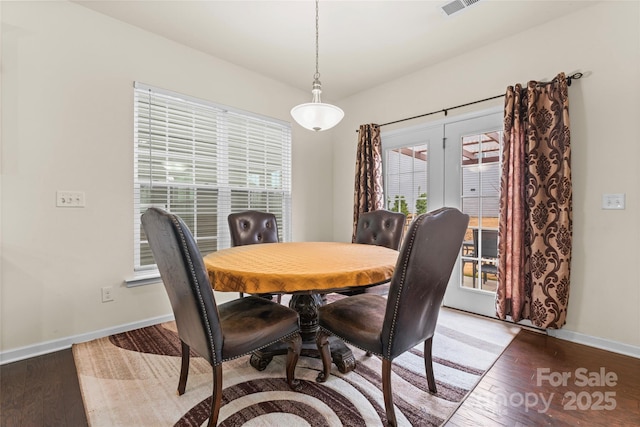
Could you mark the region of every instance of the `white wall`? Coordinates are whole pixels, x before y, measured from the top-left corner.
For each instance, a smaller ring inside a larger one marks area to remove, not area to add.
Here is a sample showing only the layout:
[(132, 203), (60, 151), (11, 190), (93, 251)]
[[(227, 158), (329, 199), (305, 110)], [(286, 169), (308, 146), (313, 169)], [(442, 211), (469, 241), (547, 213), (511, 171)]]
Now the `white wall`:
[[(308, 101), (310, 95), (241, 68), (122, 23), (72, 3), (57, 1), (53, 2), (0, 2), (2, 25), (2, 109), (1, 254), (0, 351), (4, 352), (168, 314), (172, 311), (161, 283), (129, 289), (122, 282), (133, 274), (133, 81), (137, 81), (288, 121), (291, 106)], [(293, 240), (332, 240), (332, 179), (330, 134), (309, 132), (293, 124)], [(55, 208), (55, 190), (80, 190), (86, 193), (85, 209)], [(115, 302), (101, 303), (101, 288), (114, 286)]]
[[(574, 232), (571, 291), (566, 331), (636, 347), (640, 346), (640, 246), (640, 180), (638, 163), (640, 154), (640, 2), (603, 2), (533, 29), (341, 101), (346, 121), (334, 134), (334, 212), (334, 240), (347, 241), (350, 235), (353, 198), (353, 179), (357, 138), (355, 130), (363, 123), (383, 123), (481, 99), (503, 93), (508, 85), (531, 80), (549, 80), (562, 71), (569, 74), (578, 70), (586, 73), (586, 77), (573, 83), (569, 90), (570, 115), (572, 138), (572, 172), (574, 187)], [(601, 209), (601, 193), (626, 193), (626, 211), (606, 211)], [(477, 109), (502, 104), (502, 100), (473, 107)], [(420, 123), (415, 119), (402, 125), (408, 126)], [(450, 112), (453, 114), (471, 111), (467, 109)]]
[[(308, 101), (308, 94), (72, 4), (63, 2), (0, 2), (2, 25), (2, 121), (0, 195), (0, 353), (167, 314), (171, 311), (161, 284), (125, 289), (121, 281), (131, 276), (133, 265), (132, 204), (133, 80), (285, 120), (292, 105)], [(383, 123), (503, 93), (507, 85), (534, 79), (550, 79), (559, 72), (587, 71), (588, 75), (569, 88), (573, 152), (574, 203), (574, 253), (568, 323), (565, 330), (640, 347), (640, 275), (634, 268), (638, 263), (640, 177), (636, 163), (640, 155), (640, 11), (639, 2), (606, 2), (583, 9), (574, 14), (339, 102), (347, 114), (343, 123), (330, 133), (311, 133), (293, 125), (293, 240), (350, 240), (357, 125), (373, 122)], [(55, 208), (55, 190), (85, 190), (88, 206), (83, 209)], [(602, 192), (625, 192), (628, 206), (625, 211), (602, 211), (599, 206)], [(116, 302), (101, 304), (100, 287), (114, 286)]]

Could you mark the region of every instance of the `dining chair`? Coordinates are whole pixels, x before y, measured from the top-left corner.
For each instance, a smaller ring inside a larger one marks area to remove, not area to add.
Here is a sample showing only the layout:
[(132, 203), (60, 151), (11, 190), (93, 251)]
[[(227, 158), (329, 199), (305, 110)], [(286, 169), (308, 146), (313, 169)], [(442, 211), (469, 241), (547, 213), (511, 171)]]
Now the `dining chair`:
[(301, 340), (298, 315), (294, 310), (266, 299), (252, 296), (217, 305), (202, 257), (190, 231), (180, 217), (158, 208), (149, 208), (140, 218), (172, 307), (179, 336), (181, 341), (182, 359), (178, 390), (178, 395), (184, 394), (189, 370), (189, 357), (191, 348), (210, 363), (213, 369), (213, 388), (208, 426), (216, 426), (222, 398), (222, 363), (253, 352), (279, 341), (287, 342), (286, 377), (290, 388), (296, 389), (300, 383), (294, 377), (296, 364), (301, 350)]
[(429, 392), (437, 393), (432, 362), (432, 341), (443, 297), (462, 244), (469, 217), (455, 208), (443, 208), (419, 216), (412, 222), (404, 240), (390, 284), (388, 297), (372, 294), (363, 294), (347, 297), (319, 307), (319, 331), (316, 338), (316, 343), (322, 358), (323, 370), (317, 377), (317, 382), (325, 382), (329, 377), (331, 364), (329, 337), (333, 335), (359, 348), (382, 358), (382, 385), (387, 419), (390, 425), (395, 426), (396, 422), (391, 385), (391, 374), (392, 360), (424, 341), (424, 361)]
[(355, 243), (372, 244), (398, 250), (402, 239), (406, 217), (403, 213), (380, 209), (360, 214), (356, 228)]
[(279, 242), (277, 221), (275, 215), (271, 213), (252, 210), (241, 212), (228, 214), (228, 221), (232, 246), (237, 246), (264, 243), (275, 243)]
[[(267, 243), (275, 243), (279, 242), (277, 221), (275, 215), (270, 213), (252, 210), (234, 213), (228, 215), (228, 221), (231, 238), (231, 243), (232, 247), (245, 245)], [(274, 296), (270, 294), (260, 294), (261, 297), (270, 299)], [(281, 303), (281, 296), (279, 293), (276, 297), (277, 302)], [(241, 291), (240, 298), (245, 295)]]
[[(397, 251), (402, 240), (405, 225), (406, 217), (403, 213), (380, 209), (378, 210), (361, 213), (356, 226), (356, 233), (354, 243), (383, 246)], [(384, 294), (388, 288), (388, 283), (387, 283), (364, 289), (355, 289), (344, 291), (338, 291), (339, 294), (350, 296), (368, 292), (372, 292)]]
[(481, 267), (483, 278), (483, 283), (487, 283), (487, 274), (497, 275), (498, 271), (497, 261), (498, 257), (498, 230), (482, 230), (482, 257), (483, 261), (488, 260), (495, 262), (482, 262)]
[[(477, 228), (473, 228), (473, 250), (472, 257), (481, 257), (480, 262), (481, 266), (482, 284), (485, 285), (488, 279), (488, 274), (497, 275), (498, 269), (497, 265), (498, 251), (498, 230), (483, 229), (480, 234), (481, 238), (477, 237), (479, 233)], [(475, 288), (476, 275), (478, 271), (478, 265), (476, 261), (472, 261), (472, 268), (473, 287)]]

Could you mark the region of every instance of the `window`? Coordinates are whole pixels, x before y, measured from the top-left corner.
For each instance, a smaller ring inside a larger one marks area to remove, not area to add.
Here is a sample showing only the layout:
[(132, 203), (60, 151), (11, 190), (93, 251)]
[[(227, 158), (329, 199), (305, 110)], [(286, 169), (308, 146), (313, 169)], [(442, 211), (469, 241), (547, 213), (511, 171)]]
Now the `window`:
[(385, 150), (385, 162), (386, 206), (388, 210), (404, 213), (407, 217), (407, 224), (417, 215), (427, 212), (427, 143), (413, 146), (406, 146)]
[(383, 157), (384, 191), (386, 209), (393, 211), (404, 213), (406, 217), (405, 232), (412, 221), (417, 216), (431, 210), (440, 205), (442, 196), (441, 191), (437, 187), (440, 182), (433, 178), (438, 176), (438, 166), (434, 167), (443, 157), (437, 152), (442, 150), (443, 125), (439, 124), (426, 124), (404, 128), (382, 133), (381, 137)]
[(229, 213), (251, 209), (271, 212), (277, 216), (281, 241), (290, 241), (291, 224), (291, 128), (289, 123), (237, 110), (205, 101), (136, 83), (134, 89), (134, 252), (136, 272), (156, 271), (155, 263), (140, 223), (140, 216), (148, 207), (155, 206), (163, 208), (181, 217), (190, 228), (203, 255), (230, 246), (227, 218)]
[(461, 286), (463, 287), (495, 292), (497, 284), (498, 237), (501, 163), (503, 133), (501, 129), (487, 132), (462, 136), (462, 154), (460, 158), (461, 174), (461, 191), (462, 211), (470, 216), (469, 227), (465, 236), (462, 255), (463, 271), (461, 278)]

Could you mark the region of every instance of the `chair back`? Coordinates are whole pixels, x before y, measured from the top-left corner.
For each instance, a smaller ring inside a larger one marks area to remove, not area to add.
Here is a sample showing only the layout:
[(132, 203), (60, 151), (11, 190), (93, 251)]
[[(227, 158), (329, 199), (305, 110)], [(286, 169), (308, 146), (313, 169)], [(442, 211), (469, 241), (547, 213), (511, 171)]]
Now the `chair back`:
[(173, 310), (180, 339), (209, 361), (214, 366), (221, 363), (223, 339), (218, 312), (213, 292), (202, 257), (190, 231), (180, 218), (161, 209), (151, 207), (142, 215), (141, 221)]
[(279, 241), (278, 236), (278, 229), (275, 214), (257, 211), (243, 211), (245, 212), (233, 213), (228, 216), (228, 221), (232, 246), (237, 246), (261, 243), (276, 243)]
[(376, 245), (398, 250), (402, 238), (406, 217), (403, 213), (384, 210), (376, 210), (363, 213), (359, 215), (356, 231), (355, 243), (370, 244)]
[(483, 229), (481, 233), (481, 243), (482, 254), (480, 254), (479, 242), (478, 233), (478, 229), (473, 229), (474, 252), (474, 256), (478, 256), (482, 255), (482, 258), (498, 258), (498, 230), (489, 230)]
[(443, 297), (453, 268), (457, 260), (468, 223), (469, 216), (454, 208), (443, 208), (438, 210), (418, 216), (412, 223), (405, 237), (390, 285), (382, 335), (383, 356), (390, 360), (420, 343), (432, 337), (434, 332)]

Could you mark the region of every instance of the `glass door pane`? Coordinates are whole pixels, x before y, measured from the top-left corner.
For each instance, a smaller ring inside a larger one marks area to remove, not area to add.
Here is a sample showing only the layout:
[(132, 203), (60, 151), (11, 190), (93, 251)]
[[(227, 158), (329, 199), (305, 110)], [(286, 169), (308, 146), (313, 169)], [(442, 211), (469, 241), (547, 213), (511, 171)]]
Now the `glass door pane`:
[(382, 137), (385, 208), (391, 211), (400, 212), (406, 215), (405, 232), (416, 216), (441, 206), (442, 190), (438, 186), (432, 187), (434, 176), (441, 168), (433, 165), (441, 160), (442, 154), (434, 156), (434, 147), (438, 147), (442, 140), (442, 125), (406, 129), (384, 133)]
[(470, 215), (470, 223), (466, 233), (461, 256), (462, 264), (461, 287), (491, 292), (495, 292), (497, 283), (497, 243), (499, 212), (500, 160), (501, 151), (502, 131), (492, 131), (463, 136), (460, 162), (461, 168), (461, 195), (462, 211)]
[(410, 221), (414, 216), (427, 212), (427, 145), (422, 145), (402, 147), (388, 150), (386, 159), (387, 171), (386, 178), (387, 182), (386, 201), (387, 208), (392, 211), (404, 213)]

